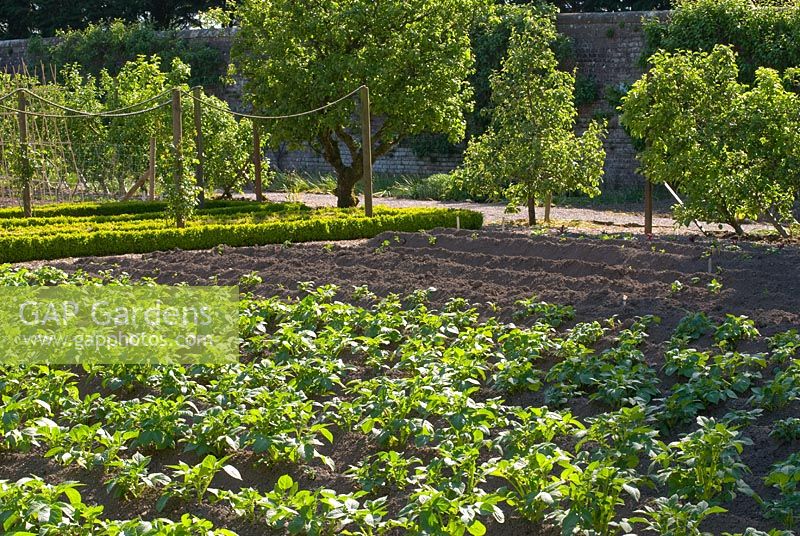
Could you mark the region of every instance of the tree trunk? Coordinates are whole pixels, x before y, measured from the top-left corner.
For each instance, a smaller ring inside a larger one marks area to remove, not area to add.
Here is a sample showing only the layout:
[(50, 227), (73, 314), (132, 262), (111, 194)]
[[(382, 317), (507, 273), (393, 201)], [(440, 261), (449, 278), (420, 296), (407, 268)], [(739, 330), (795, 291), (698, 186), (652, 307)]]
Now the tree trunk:
[(548, 192), (546, 195), (545, 201), (544, 222), (549, 224), (551, 221), (550, 217), (552, 202), (552, 192)]
[(528, 222), (529, 226), (536, 226), (536, 207), (535, 198), (533, 195), (529, 195), (527, 200), (528, 216)]
[(768, 221), (778, 232), (781, 237), (785, 239), (790, 237), (789, 235), (781, 224), (777, 217), (773, 214), (771, 210), (767, 209), (765, 212), (765, 216)]
[(353, 191), (356, 184), (360, 179), (360, 170), (353, 167), (348, 167), (343, 169), (341, 173), (337, 173), (337, 185), (335, 191), (337, 198), (337, 208), (348, 208), (358, 206), (359, 200)]
[(740, 236), (744, 236), (744, 231), (739, 222), (735, 219), (731, 219), (729, 223), (734, 230), (737, 235)]

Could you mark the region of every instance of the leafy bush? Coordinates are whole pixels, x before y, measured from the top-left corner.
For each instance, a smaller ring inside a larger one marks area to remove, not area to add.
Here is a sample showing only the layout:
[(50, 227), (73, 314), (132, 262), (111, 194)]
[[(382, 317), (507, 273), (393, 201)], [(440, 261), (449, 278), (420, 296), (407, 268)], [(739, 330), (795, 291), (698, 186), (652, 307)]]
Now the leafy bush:
[(457, 176), (451, 173), (449, 174), (442, 173), (432, 175), (421, 179), (407, 178), (402, 178), (396, 182), (386, 190), (386, 194), (396, 197), (422, 200), (459, 201), (468, 199), (471, 196), (461, 188), (461, 184)]
[(684, 194), (686, 205), (673, 207), (675, 219), (686, 226), (694, 219), (728, 224), (739, 234), (743, 234), (742, 221), (763, 216), (783, 235), (787, 235), (782, 224), (793, 221), (791, 209), (800, 184), (800, 96), (784, 89), (784, 84), (795, 80), (798, 74), (792, 70), (782, 78), (776, 70), (759, 68), (752, 85), (740, 83), (736, 54), (731, 47), (719, 45), (710, 52), (655, 53), (651, 59), (653, 68), (637, 82), (623, 99), (621, 120), (633, 136), (646, 144), (639, 156), (645, 176), (654, 184), (669, 183)]
[(679, 50), (710, 51), (718, 44), (730, 45), (739, 52), (740, 81), (753, 82), (758, 67), (769, 67), (780, 70), (800, 65), (800, 10), (795, 2), (787, 2), (768, 0), (678, 0), (669, 18), (663, 20), (655, 18), (647, 20), (644, 28), (647, 42), (644, 59), (659, 49), (674, 53)]
[[(99, 203), (93, 202), (69, 203), (35, 206), (35, 216), (43, 218), (64, 217), (91, 217), (141, 214), (157, 214), (163, 212), (167, 206), (165, 202), (157, 201), (151, 202), (130, 201), (126, 202), (107, 202)], [(256, 204), (250, 202), (223, 200), (210, 200), (205, 203), (205, 211), (224, 208), (252, 206)], [(4, 219), (23, 218), (23, 210), (18, 207), (0, 208), (0, 226)]]
[(91, 24), (84, 29), (62, 31), (54, 42), (49, 42), (33, 37), (29, 49), (33, 65), (41, 62), (61, 66), (78, 63), (84, 74), (99, 75), (104, 69), (115, 75), (126, 62), (135, 60), (139, 56), (160, 56), (169, 64), (176, 57), (190, 65), (193, 73), (190, 83), (200, 85), (219, 85), (224, 67), (224, 60), (220, 51), (207, 44), (198, 44), (190, 40), (178, 38), (176, 31), (158, 31), (151, 25), (145, 22), (128, 24), (119, 20), (101, 24)]
[(314, 216), (299, 220), (258, 223), (229, 224), (223, 221), (191, 226), (182, 229), (166, 228), (163, 223), (154, 227), (137, 229), (134, 222), (114, 224), (114, 228), (97, 232), (71, 231), (67, 228), (58, 233), (0, 235), (0, 262), (19, 262), (36, 259), (51, 259), (63, 257), (139, 253), (177, 248), (186, 249), (207, 249), (222, 244), (233, 246), (257, 245), (318, 240), (340, 240), (372, 237), (384, 231), (404, 231), (411, 232), (439, 227), (455, 227), (457, 216), (463, 229), (478, 229), (482, 224), (482, 215), (476, 212), (435, 209), (378, 209), (374, 218), (366, 218), (355, 212), (317, 212)]
[(728, 501), (735, 497), (734, 490), (750, 491), (743, 478), (750, 469), (741, 462), (740, 456), (745, 446), (751, 445), (752, 441), (744, 437), (724, 424), (708, 418), (700, 417), (697, 420), (700, 429), (666, 446), (654, 459), (654, 464), (660, 466), (657, 476), (660, 481), (666, 484), (671, 492), (692, 501), (706, 501), (712, 504)]
[[(465, 164), (460, 172), (469, 188), (491, 198), (507, 198), (514, 204), (527, 204), (530, 225), (536, 224), (535, 200), (553, 192), (580, 191), (591, 196), (598, 194), (606, 154), (601, 144), (606, 124), (592, 121), (583, 136), (576, 136), (574, 132), (577, 115), (574, 102), (575, 78), (573, 74), (558, 70), (558, 61), (550, 45), (556, 38), (555, 22), (551, 12), (530, 8), (524, 14), (518, 26), (512, 30), (508, 52), (502, 64), (502, 69), (491, 78), (493, 108), (490, 127), (483, 135), (470, 141), (465, 156)], [(536, 94), (535, 102), (530, 98)]]
[[(193, 210), (197, 195), (192, 163), (196, 154), (193, 118), (193, 100), (185, 97), (181, 104), (184, 135), (180, 163), (172, 146), (170, 106), (164, 106), (146, 113), (113, 118), (85, 117), (78, 120), (52, 120), (44, 133), (38, 133), (28, 150), (29, 165), (23, 166), (17, 146), (5, 149), (0, 162), (10, 161), (10, 175), (19, 177), (17, 187), (30, 180), (33, 172), (65, 180), (62, 188), (78, 190), (79, 186), (88, 193), (104, 197), (122, 197), (149, 166), (150, 138), (155, 140), (156, 168), (159, 194), (175, 216), (188, 217)], [(37, 95), (63, 106), (96, 113), (123, 108), (134, 111), (144, 109), (143, 100), (152, 105), (167, 103), (169, 89), (176, 88), (187, 92), (191, 68), (176, 57), (167, 65), (157, 56), (139, 56), (115, 69), (115, 75), (104, 69), (96, 75), (86, 75), (76, 63), (61, 68), (58, 82), (42, 82), (33, 77), (19, 79), (0, 73), (0, 92), (5, 93), (23, 84)], [(202, 128), (205, 140), (205, 171), (208, 188), (221, 188), (226, 195), (238, 190), (251, 176), (252, 125), (249, 120), (238, 121), (227, 111), (228, 105), (216, 96), (202, 95), (203, 115)], [(0, 117), (0, 133), (9, 138), (16, 131), (16, 117), (5, 115)], [(35, 112), (53, 113), (53, 107), (29, 96), (29, 108)], [(68, 140), (66, 150), (54, 151), (47, 149), (56, 141)], [(178, 167), (182, 170), (180, 191), (174, 186)]]

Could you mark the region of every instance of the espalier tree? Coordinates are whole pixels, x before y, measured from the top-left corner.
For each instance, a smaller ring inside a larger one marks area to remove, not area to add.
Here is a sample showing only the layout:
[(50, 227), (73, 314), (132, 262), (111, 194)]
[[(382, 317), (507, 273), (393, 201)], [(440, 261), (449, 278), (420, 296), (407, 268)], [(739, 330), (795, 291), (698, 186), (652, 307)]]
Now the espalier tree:
[[(473, 68), (469, 36), (470, 19), (486, 3), (482, 0), (346, 0), (339, 2), (297, 2), (293, 0), (244, 0), (234, 14), (240, 25), (233, 49), (234, 70), (245, 78), (245, 95), (257, 112), (273, 115), (291, 114), (319, 107), (348, 93), (363, 84), (370, 88), (373, 123), (373, 161), (385, 155), (405, 137), (423, 132), (444, 133), (453, 141), (461, 140), (465, 131), (464, 113), (470, 109), (472, 91), (466, 80)], [(336, 172), (338, 207), (351, 207), (359, 203), (353, 188), (362, 176), (362, 150), (357, 119), (351, 106), (339, 105), (322, 112), (288, 120), (273, 121), (269, 126), (272, 143), (309, 144), (323, 156)]]
[(491, 77), (493, 107), (490, 126), (485, 134), (469, 144), (461, 174), (470, 189), (493, 198), (507, 198), (511, 204), (527, 204), (530, 225), (536, 224), (536, 199), (554, 192), (580, 191), (592, 196), (599, 194), (599, 186), (603, 173), (605, 154), (602, 143), (606, 123), (593, 121), (582, 136), (575, 135), (577, 112), (574, 103), (575, 76), (571, 73), (558, 70), (558, 61), (551, 47), (556, 38), (554, 12), (548, 8), (529, 8), (519, 20), (517, 27), (513, 29), (508, 51), (500, 72)]

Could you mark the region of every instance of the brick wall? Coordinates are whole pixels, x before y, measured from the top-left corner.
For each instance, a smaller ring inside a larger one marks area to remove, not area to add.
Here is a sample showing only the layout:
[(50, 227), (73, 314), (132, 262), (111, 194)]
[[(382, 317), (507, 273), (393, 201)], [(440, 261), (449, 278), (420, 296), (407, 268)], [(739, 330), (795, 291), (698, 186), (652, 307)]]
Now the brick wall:
[[(639, 61), (644, 45), (644, 38), (641, 21), (643, 17), (665, 17), (667, 12), (629, 12), (625, 13), (591, 13), (559, 14), (557, 21), (558, 30), (572, 39), (576, 66), (581, 75), (594, 81), (600, 97), (599, 101), (580, 110), (579, 128), (595, 116), (608, 115), (609, 107), (604, 98), (606, 87), (632, 83), (641, 76), (642, 70)], [(605, 185), (612, 187), (639, 184), (642, 179), (636, 172), (637, 166), (634, 149), (629, 138), (620, 127), (615, 116), (609, 120), (609, 133), (604, 145), (607, 152)], [(460, 155), (435, 155), (425, 158), (417, 157), (410, 148), (399, 147), (376, 163), (375, 172), (414, 175), (425, 175), (450, 171), (460, 164)], [(330, 171), (329, 167), (319, 155), (309, 151), (280, 152), (270, 154), (273, 164), (280, 168), (313, 171)], [(200, 40), (220, 50), (227, 59), (230, 54), (231, 43), (235, 30), (187, 30), (179, 33), (183, 38)], [(0, 41), (0, 69), (17, 69), (26, 57), (27, 44), (25, 40)], [(218, 90), (219, 96), (226, 99), (234, 108), (241, 108), (241, 83)]]

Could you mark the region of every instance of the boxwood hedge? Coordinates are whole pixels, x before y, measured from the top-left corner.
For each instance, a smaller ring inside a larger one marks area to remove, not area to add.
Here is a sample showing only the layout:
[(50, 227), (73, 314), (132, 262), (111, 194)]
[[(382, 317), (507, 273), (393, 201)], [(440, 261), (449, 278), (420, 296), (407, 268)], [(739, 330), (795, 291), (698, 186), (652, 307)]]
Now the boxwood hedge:
[(274, 220), (261, 223), (206, 223), (181, 229), (171, 228), (126, 229), (126, 221), (122, 221), (111, 230), (106, 229), (95, 232), (73, 232), (60, 226), (59, 232), (22, 234), (0, 236), (0, 262), (8, 263), (71, 257), (141, 253), (173, 249), (207, 249), (223, 244), (234, 246), (247, 246), (294, 242), (358, 239), (371, 237), (386, 231), (404, 231), (411, 232), (442, 227), (455, 227), (458, 218), (463, 229), (479, 229), (483, 220), (482, 214), (472, 211), (428, 208), (418, 209), (388, 209), (380, 207), (373, 218), (365, 218), (362, 213), (351, 211), (347, 213), (320, 211), (319, 215), (300, 219)]

